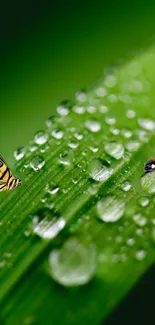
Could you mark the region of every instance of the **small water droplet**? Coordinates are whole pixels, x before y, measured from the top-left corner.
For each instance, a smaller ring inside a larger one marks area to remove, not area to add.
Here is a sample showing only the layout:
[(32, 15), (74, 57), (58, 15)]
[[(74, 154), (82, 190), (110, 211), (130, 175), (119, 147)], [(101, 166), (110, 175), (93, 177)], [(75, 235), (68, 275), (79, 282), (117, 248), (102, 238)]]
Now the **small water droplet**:
[(68, 101), (62, 101), (58, 107), (57, 108), (57, 112), (60, 116), (64, 116), (63, 117), (68, 115), (69, 113), (70, 102)]
[(113, 169), (111, 168), (109, 168), (109, 164), (105, 161), (100, 159), (94, 159), (89, 163), (88, 167), (88, 171), (91, 178), (96, 181), (100, 181), (99, 182), (107, 180), (111, 175), (113, 173)]
[(18, 147), (14, 153), (14, 157), (17, 161), (18, 160), (22, 159), (25, 155), (26, 151), (24, 147), (19, 147), (19, 149)]
[(45, 164), (45, 160), (39, 155), (37, 155), (35, 156), (31, 159), (29, 164), (32, 169), (36, 171), (40, 170)]
[(137, 251), (135, 256), (136, 260), (141, 261), (145, 259), (146, 255), (146, 251), (143, 249)]
[(51, 239), (55, 237), (65, 226), (66, 223), (64, 218), (55, 216), (54, 211), (52, 214), (52, 211), (47, 208), (43, 208), (45, 209), (40, 209), (33, 218), (32, 220), (33, 232), (43, 239)]
[(133, 152), (139, 149), (140, 145), (140, 142), (139, 142), (135, 140), (131, 141), (130, 141), (126, 143), (126, 148), (131, 152)]
[(121, 218), (124, 214), (125, 210), (125, 202), (121, 199), (117, 198), (113, 196), (107, 196), (97, 203), (97, 210), (98, 216), (102, 221), (107, 222), (115, 222)]
[(104, 97), (107, 93), (107, 92), (106, 88), (102, 87), (99, 87), (98, 89), (97, 87), (96, 94), (98, 97)]
[(135, 133), (138, 137), (140, 141), (146, 143), (144, 142), (148, 142), (149, 138), (148, 136), (148, 132), (144, 131), (146, 130), (137, 129), (136, 131), (135, 129)]
[(131, 119), (135, 118), (136, 114), (137, 113), (133, 110), (128, 110), (126, 114), (126, 116), (130, 119)]
[(105, 144), (104, 148), (106, 153), (112, 157), (113, 158), (117, 159), (117, 160), (122, 158), (124, 154), (124, 148), (122, 144), (120, 143), (112, 142), (108, 142), (110, 143)]
[(73, 111), (78, 114), (81, 115), (85, 113), (85, 107), (76, 105), (73, 107)]
[(36, 151), (38, 148), (39, 147), (33, 145), (29, 147), (29, 151), (32, 152)]
[(130, 182), (129, 181), (125, 181), (122, 185), (123, 186), (121, 186), (124, 191), (126, 192), (130, 190), (132, 186)]
[(77, 140), (82, 140), (83, 138), (83, 134), (81, 134), (77, 132), (76, 133), (75, 131), (74, 136)]
[(92, 152), (96, 153), (98, 151), (98, 147), (89, 146), (89, 148)]
[(104, 84), (109, 88), (111, 88), (115, 86), (117, 81), (115, 76), (113, 75), (107, 75), (104, 81)]
[(72, 182), (75, 184), (79, 183), (78, 182), (78, 179), (76, 178), (72, 178)]
[(135, 239), (133, 238), (128, 238), (126, 242), (128, 246), (132, 247), (135, 243)]
[(85, 122), (85, 125), (88, 130), (95, 133), (95, 132), (99, 132), (101, 130), (101, 126), (99, 122), (93, 120), (89, 120)]
[(79, 143), (74, 139), (70, 139), (68, 143), (68, 146), (73, 149), (76, 149), (78, 147)]
[(146, 197), (142, 197), (139, 199), (139, 203), (141, 207), (146, 207), (149, 203), (149, 199)]
[(114, 94), (109, 94), (107, 97), (108, 101), (111, 103), (116, 103), (118, 101), (118, 97)]
[(146, 217), (145, 217), (140, 213), (138, 213), (133, 216), (133, 220), (137, 225), (142, 227), (146, 225), (147, 221)]
[(92, 114), (96, 112), (96, 107), (94, 106), (89, 106), (86, 108), (88, 113)]
[(155, 129), (155, 122), (153, 120), (149, 119), (147, 119), (139, 118), (138, 120), (138, 124), (143, 128), (149, 131), (151, 131)]
[(64, 165), (68, 165), (72, 163), (74, 159), (74, 155), (72, 150), (70, 149), (66, 150), (65, 150), (61, 153), (60, 154), (59, 158), (59, 162), (63, 164)]
[(56, 118), (55, 116), (51, 116), (47, 119), (46, 124), (48, 128), (49, 128), (53, 126), (55, 122)]
[(108, 107), (104, 105), (100, 105), (99, 108), (100, 113), (104, 114), (108, 112)]
[(155, 173), (153, 172), (149, 172), (151, 173), (147, 173), (142, 177), (141, 178), (141, 183), (143, 190), (150, 194), (151, 194), (155, 193)]
[(113, 117), (106, 117), (106, 119), (105, 120), (108, 125), (114, 125), (116, 123), (116, 119)]
[(45, 144), (48, 140), (48, 134), (43, 131), (40, 131), (36, 133), (34, 139), (35, 143), (39, 145), (41, 145)]
[(83, 90), (81, 90), (77, 92), (75, 96), (77, 101), (81, 103), (83, 103), (87, 101), (87, 95), (85, 91)]
[(120, 132), (120, 130), (116, 128), (112, 127), (111, 126), (110, 131), (111, 133), (115, 135), (118, 135)]
[(127, 129), (122, 129), (122, 132), (121, 130), (122, 135), (124, 138), (128, 138), (132, 137), (132, 131), (131, 131)]
[(63, 138), (64, 134), (64, 132), (60, 129), (54, 129), (56, 130), (52, 130), (52, 136), (57, 139), (59, 139)]
[(86, 243), (80, 242), (80, 240), (75, 238), (71, 238), (66, 241), (61, 249), (54, 250), (50, 253), (49, 258), (50, 272), (53, 278), (59, 283), (67, 287), (77, 286), (86, 284), (91, 280), (95, 273), (96, 269), (96, 249), (93, 243)]
[(52, 195), (56, 194), (59, 190), (59, 186), (51, 184), (49, 185), (50, 184), (46, 184), (46, 189), (48, 193)]

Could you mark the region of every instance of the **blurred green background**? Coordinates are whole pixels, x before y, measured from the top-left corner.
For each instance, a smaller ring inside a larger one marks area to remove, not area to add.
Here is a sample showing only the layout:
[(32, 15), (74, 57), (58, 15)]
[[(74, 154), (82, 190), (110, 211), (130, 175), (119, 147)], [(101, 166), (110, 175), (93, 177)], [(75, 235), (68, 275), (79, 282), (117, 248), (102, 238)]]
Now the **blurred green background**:
[(74, 99), (74, 93), (81, 88), (87, 88), (103, 74), (103, 69), (115, 65), (124, 63), (126, 59), (131, 57), (153, 42), (153, 36), (155, 31), (154, 20), (154, 13), (155, 5), (151, 1), (145, 2), (103, 1), (85, 2), (79, 1), (44, 1), (37, 2), (33, 1), (4, 3), (1, 13), (0, 29), (1, 43), (1, 71), (0, 86), (1, 94), (0, 98), (1, 118), (1, 148), (0, 152), (8, 162), (13, 151), (17, 147), (26, 145), (36, 131), (44, 127), (44, 121), (55, 112), (60, 101), (64, 99)]

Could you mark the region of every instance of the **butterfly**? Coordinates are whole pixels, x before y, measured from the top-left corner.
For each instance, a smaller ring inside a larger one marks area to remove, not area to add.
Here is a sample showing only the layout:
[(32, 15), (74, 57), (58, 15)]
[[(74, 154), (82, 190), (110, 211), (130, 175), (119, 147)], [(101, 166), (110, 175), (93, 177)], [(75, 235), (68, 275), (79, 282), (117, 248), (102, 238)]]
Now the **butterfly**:
[(18, 186), (21, 182), (21, 180), (19, 179), (14, 177), (11, 171), (5, 162), (2, 158), (1, 156), (0, 158), (0, 191), (10, 190)]

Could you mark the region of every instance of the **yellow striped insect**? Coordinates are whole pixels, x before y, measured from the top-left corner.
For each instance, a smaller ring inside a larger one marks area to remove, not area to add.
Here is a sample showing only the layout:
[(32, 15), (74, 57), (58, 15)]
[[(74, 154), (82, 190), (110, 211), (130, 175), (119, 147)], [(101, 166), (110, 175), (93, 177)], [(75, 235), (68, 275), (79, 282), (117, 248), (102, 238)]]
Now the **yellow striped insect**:
[(14, 177), (11, 171), (5, 162), (2, 158), (1, 156), (0, 158), (0, 191), (10, 190), (18, 186), (21, 182), (21, 180), (19, 179)]

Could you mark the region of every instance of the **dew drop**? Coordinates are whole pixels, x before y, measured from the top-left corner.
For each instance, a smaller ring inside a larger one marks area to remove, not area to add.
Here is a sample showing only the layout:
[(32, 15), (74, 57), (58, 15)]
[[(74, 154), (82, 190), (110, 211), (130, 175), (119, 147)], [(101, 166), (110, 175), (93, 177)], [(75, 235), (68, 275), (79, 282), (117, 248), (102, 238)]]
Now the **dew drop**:
[(74, 136), (77, 140), (82, 140), (83, 138), (83, 134), (76, 132), (75, 131)]
[(73, 107), (73, 111), (78, 114), (81, 115), (85, 113), (85, 107), (76, 105)]
[(74, 139), (70, 139), (68, 143), (68, 146), (73, 149), (76, 149), (78, 147), (79, 143)]
[(35, 156), (31, 159), (29, 164), (32, 169), (36, 171), (40, 170), (45, 164), (45, 160), (39, 155), (37, 155)]
[(130, 182), (129, 181), (125, 181), (122, 185), (121, 188), (122, 186), (123, 191), (127, 192), (128, 191), (130, 190), (132, 186)]
[(116, 77), (112, 75), (108, 75), (108, 77), (107, 75), (104, 81), (104, 84), (109, 88), (111, 88), (115, 86), (117, 81), (116, 82)]
[(98, 89), (97, 87), (96, 94), (98, 97), (104, 97), (107, 93), (107, 92), (106, 88), (102, 87), (99, 87)]
[(87, 95), (85, 91), (83, 90), (79, 91), (78, 91), (75, 96), (77, 101), (81, 103), (83, 103), (87, 101)]
[(53, 126), (55, 122), (56, 118), (55, 116), (51, 116), (47, 119), (46, 124), (48, 128), (49, 128)]
[(61, 102), (59, 106), (57, 108), (57, 112), (60, 116), (64, 116), (63, 117), (68, 115), (69, 114), (69, 110), (70, 102), (68, 101), (64, 101), (62, 102)]
[(74, 159), (74, 155), (72, 150), (70, 149), (66, 150), (65, 150), (61, 153), (60, 154), (59, 158), (59, 162), (64, 165), (68, 165), (72, 163)]
[(143, 190), (150, 194), (151, 194), (155, 193), (155, 173), (153, 172), (149, 172), (151, 173), (147, 173), (142, 177), (141, 178), (141, 183)]
[(113, 117), (106, 117), (106, 120), (105, 120), (108, 125), (114, 125), (116, 123), (116, 119)]
[(124, 138), (128, 138), (132, 137), (132, 131), (126, 129), (122, 129), (122, 132), (121, 130), (122, 135)]
[(55, 216), (53, 212), (47, 208), (43, 208), (45, 209), (40, 209), (37, 213), (33, 218), (32, 220), (33, 232), (43, 239), (51, 239), (55, 237), (65, 226), (66, 223), (64, 218)]
[(139, 203), (141, 207), (146, 207), (149, 203), (149, 199), (146, 197), (142, 197), (139, 199)]
[(107, 196), (97, 203), (97, 212), (98, 216), (102, 221), (107, 222), (114, 222), (118, 220), (124, 215), (125, 209), (125, 202), (121, 199), (117, 198), (113, 196)]
[(80, 240), (76, 238), (69, 238), (64, 244), (61, 249), (57, 249), (52, 251), (49, 256), (49, 260), (50, 272), (54, 280), (58, 282), (58, 283), (67, 287), (78, 286), (83, 285), (89, 282), (95, 274), (96, 268), (96, 249), (93, 243), (86, 243), (80, 242)]
[(131, 141), (130, 141), (126, 143), (126, 148), (131, 152), (133, 152), (139, 149), (140, 145), (140, 142), (139, 142), (135, 140)]
[(95, 153), (99, 150), (98, 147), (90, 146), (89, 145), (89, 149), (94, 153)]
[(19, 149), (18, 147), (14, 153), (14, 157), (17, 161), (18, 160), (22, 159), (25, 155), (26, 151), (24, 147), (19, 147)]
[(126, 242), (128, 246), (132, 247), (132, 245), (133, 247), (135, 243), (135, 239), (133, 238), (128, 238)]
[(124, 148), (122, 144), (120, 143), (112, 142), (107, 143), (104, 147), (105, 151), (105, 152), (113, 158), (117, 159), (117, 160), (122, 158), (124, 154)]
[(133, 217), (133, 220), (137, 225), (142, 227), (146, 225), (147, 221), (146, 217), (144, 217), (141, 213), (137, 213), (139, 214), (135, 214)]
[(56, 130), (52, 130), (52, 136), (57, 139), (59, 139), (63, 138), (64, 134), (64, 132), (60, 129), (54, 129)]
[(146, 251), (142, 249), (137, 251), (135, 256), (136, 260), (141, 261), (145, 259), (146, 255)]
[(107, 161), (102, 160), (98, 158), (99, 159), (94, 159), (89, 163), (88, 167), (88, 171), (90, 176), (93, 180), (101, 182), (106, 180), (110, 177), (113, 172), (113, 169), (108, 167), (110, 165), (107, 162)]
[(104, 114), (108, 112), (108, 107), (104, 105), (100, 105), (99, 108), (100, 113)]
[(41, 145), (45, 144), (48, 140), (48, 134), (43, 131), (40, 131), (36, 133), (34, 139), (35, 143), (39, 145)]
[(29, 151), (32, 152), (36, 151), (38, 148), (39, 147), (33, 145), (29, 147)]
[(101, 124), (98, 122), (93, 120), (89, 120), (85, 122), (85, 125), (88, 130), (95, 133), (100, 131), (101, 129)]
[(137, 113), (133, 110), (128, 110), (126, 114), (126, 116), (130, 119), (131, 119), (135, 118), (136, 114)]
[(46, 189), (48, 193), (52, 195), (56, 194), (59, 190), (59, 186), (51, 184), (49, 185), (50, 184), (46, 184)]
[(138, 120), (138, 124), (143, 128), (149, 131), (151, 131), (155, 129), (155, 122), (153, 120), (140, 118)]
[(95, 113), (96, 111), (96, 107), (94, 106), (88, 106), (87, 108), (87, 112), (91, 114)]

